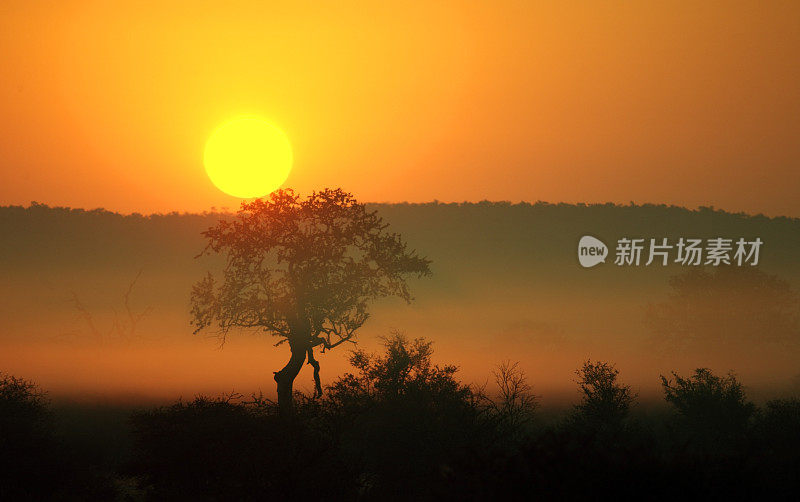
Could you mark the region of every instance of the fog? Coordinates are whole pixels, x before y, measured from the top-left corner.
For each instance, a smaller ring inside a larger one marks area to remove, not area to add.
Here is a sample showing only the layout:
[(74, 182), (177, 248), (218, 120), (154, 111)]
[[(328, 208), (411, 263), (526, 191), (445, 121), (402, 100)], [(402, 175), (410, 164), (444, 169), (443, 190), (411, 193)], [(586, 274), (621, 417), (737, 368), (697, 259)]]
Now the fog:
[[(798, 390), (798, 305), (795, 293), (800, 285), (800, 220), (726, 213), (707, 208), (692, 211), (677, 207), (500, 203), (444, 204), (374, 204), (393, 230), (401, 233), (410, 246), (432, 260), (433, 277), (411, 281), (412, 305), (396, 300), (379, 300), (358, 336), (358, 346), (377, 351), (381, 337), (395, 331), (435, 341), (435, 361), (459, 365), (462, 381), (491, 384), (493, 367), (505, 360), (518, 361), (544, 404), (561, 405), (576, 397), (573, 371), (587, 358), (612, 361), (643, 399), (659, 398), (659, 375), (707, 367), (721, 374), (733, 369), (755, 399), (763, 399)], [(189, 293), (193, 283), (221, 265), (219, 258), (194, 258), (205, 246), (200, 232), (228, 215), (126, 215), (36, 206), (0, 208), (0, 266), (2, 270), (0, 342), (0, 371), (34, 380), (56, 399), (95, 401), (163, 401), (229, 392), (275, 394), (273, 375), (289, 359), (287, 346), (273, 347), (278, 339), (262, 332), (232, 332), (223, 347), (213, 333), (193, 334), (189, 321)], [(724, 269), (704, 268), (713, 296), (699, 290), (675, 321), (687, 334), (677, 346), (665, 343), (667, 336), (648, 320), (648, 311), (680, 304), (670, 280), (700, 269), (676, 264), (622, 267), (608, 261), (588, 270), (579, 266), (576, 245), (582, 235), (597, 236), (613, 251), (618, 238), (759, 238), (764, 242), (758, 266)], [(318, 356), (324, 384), (348, 370), (348, 344)], [(311, 367), (306, 367), (297, 379), (296, 389), (312, 391)]]

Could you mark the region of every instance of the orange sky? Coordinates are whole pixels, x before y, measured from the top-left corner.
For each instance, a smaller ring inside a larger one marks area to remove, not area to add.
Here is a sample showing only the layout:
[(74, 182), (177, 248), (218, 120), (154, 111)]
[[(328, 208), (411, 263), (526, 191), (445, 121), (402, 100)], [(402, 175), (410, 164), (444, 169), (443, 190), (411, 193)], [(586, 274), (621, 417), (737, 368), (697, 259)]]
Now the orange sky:
[(194, 211), (239, 204), (212, 186), (202, 168), (202, 148), (210, 132), (224, 120), (242, 113), (262, 115), (281, 127), (294, 144), (296, 164), (286, 184), (303, 192), (325, 186), (342, 186), (368, 201), (491, 200), (655, 202), (800, 216), (800, 57), (800, 2), (569, 2), (429, 2), (129, 2), (126, 7), (108, 6), (117, 2), (45, 2), (4, 0), (0, 9), (0, 204), (27, 204), (30, 200), (76, 207), (104, 207), (125, 212)]

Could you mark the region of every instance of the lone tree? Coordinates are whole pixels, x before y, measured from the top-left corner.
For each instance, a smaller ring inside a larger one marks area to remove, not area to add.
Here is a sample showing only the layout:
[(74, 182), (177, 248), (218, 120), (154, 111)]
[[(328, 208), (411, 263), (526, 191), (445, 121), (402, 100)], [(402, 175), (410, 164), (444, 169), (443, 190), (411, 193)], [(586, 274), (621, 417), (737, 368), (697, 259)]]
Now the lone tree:
[(325, 189), (303, 200), (291, 190), (277, 190), (270, 197), (243, 204), (233, 221), (222, 220), (202, 234), (209, 240), (203, 254), (223, 254), (227, 262), (218, 281), (211, 272), (192, 288), (191, 311), (195, 333), (207, 328), (217, 328), (223, 343), (230, 328), (250, 328), (266, 332), (281, 338), (275, 346), (288, 342), (291, 353), (288, 363), (273, 375), (277, 385), (279, 412), (284, 416), (293, 414), (293, 383), (305, 361), (314, 368), (315, 396), (321, 395), (320, 367), (313, 350), (319, 346), (323, 352), (346, 342), (354, 342), (355, 333), (368, 319), (367, 307), (370, 301), (380, 297), (397, 296), (410, 303), (411, 297), (405, 280), (407, 276), (428, 276), (430, 261), (409, 249), (398, 234), (390, 233), (382, 219), (341, 189)]

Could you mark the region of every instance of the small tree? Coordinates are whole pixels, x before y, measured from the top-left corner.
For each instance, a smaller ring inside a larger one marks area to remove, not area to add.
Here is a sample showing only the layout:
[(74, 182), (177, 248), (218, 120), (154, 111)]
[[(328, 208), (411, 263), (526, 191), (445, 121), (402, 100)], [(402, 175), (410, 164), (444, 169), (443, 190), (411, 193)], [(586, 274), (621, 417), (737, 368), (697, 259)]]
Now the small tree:
[(496, 397), (492, 397), (485, 392), (485, 386), (477, 390), (477, 396), (485, 410), (489, 412), (489, 416), (496, 421), (501, 433), (514, 440), (519, 439), (534, 420), (535, 412), (538, 407), (538, 396), (534, 394), (532, 386), (528, 382), (526, 374), (519, 366), (519, 362), (504, 361), (495, 368), (493, 374), (498, 390)]
[(291, 190), (277, 190), (270, 197), (243, 204), (234, 221), (223, 220), (202, 234), (209, 240), (205, 252), (225, 255), (226, 263), (220, 282), (210, 273), (193, 287), (191, 298), (192, 323), (196, 326), (195, 332), (216, 326), (223, 340), (231, 327), (249, 328), (267, 332), (280, 338), (276, 345), (288, 342), (291, 356), (284, 368), (273, 373), (278, 391), (279, 408), (282, 415), (292, 414), (293, 383), (305, 360), (314, 368), (315, 394), (320, 395), (322, 390), (314, 348), (321, 347), (323, 352), (346, 342), (353, 342), (357, 330), (367, 321), (369, 301), (380, 297), (397, 296), (409, 302), (411, 298), (405, 279), (409, 276), (426, 276), (430, 274), (429, 261), (408, 250), (399, 235), (387, 232), (387, 225), (378, 216), (341, 189), (325, 189), (302, 200)]
[(369, 403), (411, 399), (432, 406), (443, 405), (449, 400), (469, 402), (471, 395), (470, 387), (461, 385), (455, 378), (458, 367), (452, 365), (438, 366), (431, 361), (433, 352), (432, 343), (420, 337), (410, 341), (403, 334), (396, 333), (383, 339), (384, 355), (370, 354), (361, 349), (353, 351), (350, 358), (350, 363), (355, 369), (357, 373), (347, 373), (331, 385), (328, 390), (328, 403), (337, 408), (346, 408), (352, 405), (362, 406), (365, 401)]
[(383, 339), (383, 352), (371, 355), (361, 350), (354, 351), (349, 360), (355, 371), (343, 375), (330, 385), (322, 402), (344, 453), (345, 463), (356, 467), (363, 474), (365, 495), (371, 500), (416, 500), (429, 498), (430, 491), (442, 490), (451, 493), (455, 487), (448, 477), (458, 470), (458, 465), (490, 446), (472, 390), (457, 379), (457, 367), (453, 365), (437, 365), (432, 360), (433, 350), (431, 342), (421, 338), (410, 340), (398, 333)]
[(636, 396), (631, 390), (630, 386), (621, 384), (618, 380), (619, 370), (612, 364), (605, 362), (588, 360), (575, 372), (578, 377), (577, 381), (582, 397), (581, 402), (576, 405), (575, 419), (587, 425), (598, 428), (611, 429), (620, 427), (629, 414), (630, 408)]
[(755, 405), (747, 400), (742, 384), (730, 373), (723, 377), (716, 376), (707, 368), (697, 368), (690, 377), (685, 378), (672, 371), (673, 380), (660, 376), (666, 400), (676, 408), (694, 439), (712, 444), (716, 441), (734, 439), (743, 434), (756, 410)]

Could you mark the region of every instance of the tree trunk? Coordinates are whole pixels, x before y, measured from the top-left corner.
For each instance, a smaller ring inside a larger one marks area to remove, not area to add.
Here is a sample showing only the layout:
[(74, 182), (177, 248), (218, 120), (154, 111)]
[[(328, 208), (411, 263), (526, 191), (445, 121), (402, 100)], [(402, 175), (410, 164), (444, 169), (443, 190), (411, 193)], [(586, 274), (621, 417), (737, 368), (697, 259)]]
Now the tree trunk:
[(315, 391), (314, 398), (321, 397), (322, 393), (321, 381), (320, 376), (320, 366), (319, 362), (315, 358), (313, 352), (313, 347), (309, 347), (307, 353), (308, 364), (313, 367), (313, 373), (315, 385)]
[(274, 373), (274, 378), (277, 384), (278, 405), (280, 417), (289, 417), (294, 414), (293, 391), (293, 383), (296, 377), (299, 373), (304, 363), (307, 351), (307, 343), (301, 343), (290, 341), (291, 357), (287, 364), (279, 371)]

